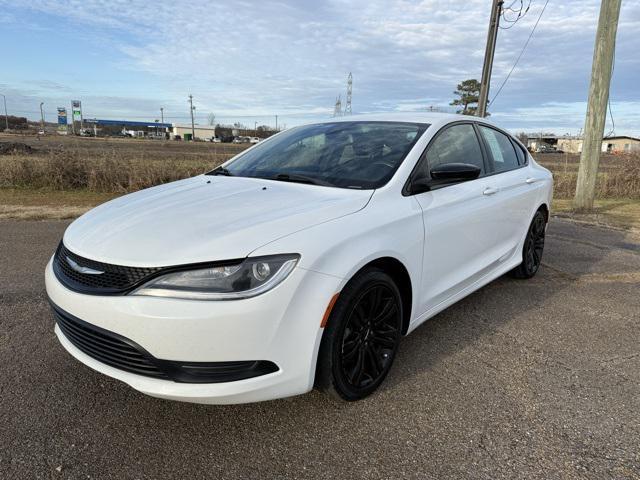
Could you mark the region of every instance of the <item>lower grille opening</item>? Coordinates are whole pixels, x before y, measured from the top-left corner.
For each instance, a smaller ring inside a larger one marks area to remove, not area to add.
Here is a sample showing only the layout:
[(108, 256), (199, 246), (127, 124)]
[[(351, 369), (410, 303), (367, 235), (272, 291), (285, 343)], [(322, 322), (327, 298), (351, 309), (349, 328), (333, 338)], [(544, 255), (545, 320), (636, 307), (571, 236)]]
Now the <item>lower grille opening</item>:
[(53, 311), (57, 324), (64, 335), (74, 346), (87, 355), (102, 363), (127, 372), (155, 378), (171, 380), (181, 383), (218, 383), (242, 380), (272, 373), (279, 370), (275, 363), (261, 360), (218, 362), (182, 362), (157, 359), (134, 342), (120, 335), (90, 324), (73, 316), (52, 304)]

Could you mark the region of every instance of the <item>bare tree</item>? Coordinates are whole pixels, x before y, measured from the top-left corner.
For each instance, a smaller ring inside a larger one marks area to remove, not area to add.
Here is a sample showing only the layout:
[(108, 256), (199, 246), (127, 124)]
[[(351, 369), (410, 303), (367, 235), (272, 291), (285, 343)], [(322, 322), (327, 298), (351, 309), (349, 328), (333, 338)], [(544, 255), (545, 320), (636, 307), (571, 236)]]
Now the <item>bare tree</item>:
[(528, 137), (527, 133), (523, 132), (519, 132), (516, 136), (524, 145), (527, 145)]

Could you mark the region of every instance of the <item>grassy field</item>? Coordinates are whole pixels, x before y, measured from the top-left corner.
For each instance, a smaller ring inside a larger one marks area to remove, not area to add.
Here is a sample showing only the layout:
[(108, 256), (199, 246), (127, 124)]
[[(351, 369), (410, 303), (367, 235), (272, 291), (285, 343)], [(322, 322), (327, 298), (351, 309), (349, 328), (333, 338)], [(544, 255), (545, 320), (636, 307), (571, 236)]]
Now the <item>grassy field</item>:
[[(0, 147), (12, 143), (28, 145), (0, 155), (0, 218), (72, 218), (95, 205), (121, 194), (191, 176), (208, 171), (246, 148), (242, 145), (199, 142), (154, 141), (139, 139), (104, 139), (50, 136), (39, 139), (35, 137), (6, 136), (0, 134)], [(606, 223), (625, 227), (640, 228), (640, 156), (603, 155), (598, 176), (596, 211), (589, 215), (578, 215), (571, 211), (571, 199), (574, 195), (579, 159), (578, 155), (562, 154), (546, 154), (537, 156), (538, 161), (553, 172), (555, 184), (553, 209), (557, 212), (590, 222)]]
[[(596, 197), (600, 199), (617, 198), (640, 199), (640, 155), (620, 155), (602, 154), (596, 186)], [(551, 171), (554, 176), (554, 198), (569, 199), (574, 197), (579, 164), (579, 155), (573, 154), (536, 154), (536, 160)]]
[[(21, 151), (7, 155), (0, 155), (0, 188), (19, 188), (61, 190), (75, 190), (84, 189), (95, 192), (125, 193), (191, 176), (208, 171), (246, 148), (244, 145), (143, 140), (133, 139), (105, 139), (66, 137), (45, 137), (39, 140), (33, 137), (19, 138), (11, 140), (28, 145), (33, 150), (28, 153)], [(8, 141), (0, 136), (0, 145)]]

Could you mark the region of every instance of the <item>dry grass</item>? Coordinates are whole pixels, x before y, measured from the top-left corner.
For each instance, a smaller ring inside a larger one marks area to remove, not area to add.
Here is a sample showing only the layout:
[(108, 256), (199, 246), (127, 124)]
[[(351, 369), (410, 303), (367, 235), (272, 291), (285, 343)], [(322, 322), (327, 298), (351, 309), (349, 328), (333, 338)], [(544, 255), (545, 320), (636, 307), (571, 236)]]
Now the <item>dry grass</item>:
[[(0, 155), (0, 188), (30, 188), (54, 190), (73, 190), (84, 189), (96, 192), (125, 193), (195, 175), (210, 170), (244, 149), (245, 145), (140, 140), (132, 139), (105, 139), (66, 137), (46, 137), (40, 140), (29, 137), (0, 138), (0, 141), (24, 142), (34, 149), (33, 154)], [(640, 155), (626, 156), (602, 155), (597, 182), (597, 198), (621, 198), (640, 199)], [(537, 155), (537, 160), (553, 172), (555, 181), (554, 197), (561, 199), (568, 199), (574, 196), (580, 156), (568, 154)]]
[[(195, 175), (209, 170), (246, 148), (246, 145), (147, 141), (149, 140), (48, 137), (39, 140), (33, 137), (10, 137), (0, 134), (0, 142), (22, 142), (33, 148), (33, 154), (0, 155), (0, 218), (71, 218), (100, 203), (121, 194)], [(597, 183), (596, 212), (586, 216), (570, 215), (592, 221), (640, 229), (640, 155), (628, 156), (602, 155)], [(580, 156), (567, 154), (536, 155), (538, 161), (553, 172), (555, 181), (554, 198), (554, 210), (567, 215), (571, 210), (569, 199), (573, 198)]]
[(85, 189), (96, 192), (110, 192), (125, 193), (203, 173), (222, 163), (247, 147), (240, 145), (200, 143), (158, 142), (139, 140), (64, 139), (54, 138), (38, 142), (31, 140), (31, 146), (36, 150), (31, 155), (0, 155), (0, 188), (30, 188), (56, 190), (70, 190)]
[(640, 200), (624, 199), (600, 199), (595, 201), (594, 211), (589, 213), (578, 213), (573, 211), (572, 200), (566, 199), (553, 199), (552, 214), (560, 216), (570, 218), (574, 220), (592, 224), (599, 224), (605, 226), (611, 226), (631, 230), (640, 234)]
[(75, 152), (52, 152), (45, 156), (13, 156), (0, 158), (0, 188), (44, 188), (56, 190), (68, 190), (85, 189), (96, 192), (129, 192), (203, 173), (221, 162), (159, 160), (127, 158), (120, 158), (110, 155), (95, 155), (88, 159)]
[[(600, 164), (596, 185), (596, 198), (602, 199), (615, 198), (640, 199), (640, 155), (603, 155)], [(560, 199), (570, 199), (574, 197), (580, 156), (567, 154), (543, 154), (536, 156), (536, 160), (541, 164), (552, 171), (554, 176), (554, 197)]]

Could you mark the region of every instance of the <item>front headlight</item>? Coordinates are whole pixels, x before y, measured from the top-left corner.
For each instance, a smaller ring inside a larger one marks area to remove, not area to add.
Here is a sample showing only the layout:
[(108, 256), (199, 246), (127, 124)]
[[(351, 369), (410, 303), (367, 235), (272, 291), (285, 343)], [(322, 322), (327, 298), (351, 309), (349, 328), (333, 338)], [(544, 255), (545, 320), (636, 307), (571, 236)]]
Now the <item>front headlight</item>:
[(256, 296), (270, 290), (279, 284), (291, 273), (299, 259), (299, 255), (294, 254), (248, 258), (238, 264), (230, 264), (192, 270), (179, 271), (165, 274), (146, 283), (132, 293), (132, 295), (140, 295), (205, 300), (229, 300), (242, 299)]

